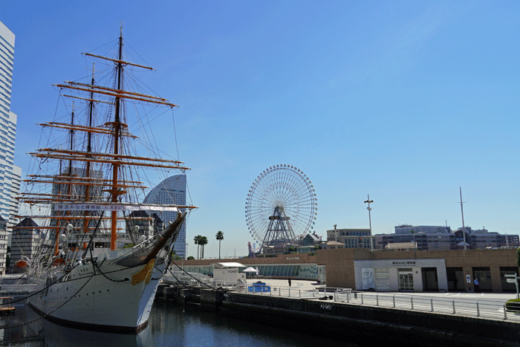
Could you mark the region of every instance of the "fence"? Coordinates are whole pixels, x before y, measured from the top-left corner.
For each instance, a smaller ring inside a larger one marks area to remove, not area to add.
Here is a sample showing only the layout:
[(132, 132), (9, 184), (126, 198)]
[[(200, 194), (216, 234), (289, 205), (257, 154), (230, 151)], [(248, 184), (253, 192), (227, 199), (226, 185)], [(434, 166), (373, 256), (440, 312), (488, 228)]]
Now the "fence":
[[(414, 310), (424, 312), (433, 312), (447, 314), (485, 318), (517, 321), (520, 322), (520, 314), (508, 312), (506, 309), (504, 300), (486, 300), (458, 299), (418, 295), (354, 292), (350, 289), (346, 288), (342, 288), (322, 287), (311, 290), (303, 290), (295, 288), (285, 287), (271, 287), (271, 292), (248, 293), (252, 295), (277, 296), (294, 298), (317, 299), (323, 299), (332, 300), (333, 302), (378, 307), (394, 308), (404, 310)], [(246, 289), (241, 289), (240, 292), (247, 293), (247, 286)]]

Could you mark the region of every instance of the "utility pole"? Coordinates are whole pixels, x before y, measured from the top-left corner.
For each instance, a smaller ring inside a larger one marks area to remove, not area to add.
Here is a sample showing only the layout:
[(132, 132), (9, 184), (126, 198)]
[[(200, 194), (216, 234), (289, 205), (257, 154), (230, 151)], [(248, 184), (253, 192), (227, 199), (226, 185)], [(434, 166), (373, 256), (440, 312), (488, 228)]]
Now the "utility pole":
[(372, 252), (373, 250), (373, 243), (372, 236), (371, 219), (371, 209), (370, 204), (373, 203), (373, 200), (370, 200), (369, 195), (368, 193), (367, 195), (367, 200), (363, 202), (368, 204), (368, 205), (367, 209), (369, 213), (369, 218), (370, 236), (370, 248)]
[(463, 207), (462, 194), (461, 187), (459, 187), (460, 191), (460, 203), (461, 207), (462, 223), (463, 238), (464, 246), (464, 250), (466, 250), (466, 237), (464, 221)]
[(337, 242), (337, 228), (336, 230), (337, 226), (337, 223), (336, 225), (335, 223), (334, 228), (335, 242)]

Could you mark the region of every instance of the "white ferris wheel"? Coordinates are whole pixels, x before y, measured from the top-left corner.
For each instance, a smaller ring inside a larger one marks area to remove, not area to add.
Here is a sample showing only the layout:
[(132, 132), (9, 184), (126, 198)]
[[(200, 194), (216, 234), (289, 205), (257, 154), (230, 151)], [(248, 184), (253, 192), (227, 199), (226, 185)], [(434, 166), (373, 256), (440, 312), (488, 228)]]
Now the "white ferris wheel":
[(315, 190), (309, 178), (299, 169), (291, 165), (279, 164), (268, 168), (261, 173), (252, 184), (247, 196), (245, 210), (247, 225), (250, 233), (256, 241), (260, 243), (260, 249), (267, 247), (280, 248), (303, 237), (313, 228), (317, 215), (318, 206)]

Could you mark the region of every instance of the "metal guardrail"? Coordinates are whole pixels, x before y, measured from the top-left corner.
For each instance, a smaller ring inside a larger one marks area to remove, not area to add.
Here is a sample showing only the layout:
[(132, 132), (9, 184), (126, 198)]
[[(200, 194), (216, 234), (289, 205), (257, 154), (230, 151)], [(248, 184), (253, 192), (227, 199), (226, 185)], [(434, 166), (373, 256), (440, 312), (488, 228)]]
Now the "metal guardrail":
[[(295, 298), (314, 299), (319, 299), (324, 297), (331, 298), (333, 302), (367, 306), (393, 308), (403, 310), (413, 310), (423, 312), (432, 312), (455, 315), (493, 319), (507, 320), (520, 322), (520, 314), (515, 310), (508, 311), (516, 313), (507, 313), (505, 302), (498, 300), (485, 300), (457, 299), (437, 297), (430, 297), (423, 295), (391, 294), (379, 293), (354, 292), (348, 288), (340, 288), (322, 287), (309, 290), (287, 287), (272, 287), (270, 292), (248, 292), (247, 287), (244, 289), (240, 289), (239, 292), (253, 295), (276, 296)], [(520, 304), (518, 307), (520, 312)]]

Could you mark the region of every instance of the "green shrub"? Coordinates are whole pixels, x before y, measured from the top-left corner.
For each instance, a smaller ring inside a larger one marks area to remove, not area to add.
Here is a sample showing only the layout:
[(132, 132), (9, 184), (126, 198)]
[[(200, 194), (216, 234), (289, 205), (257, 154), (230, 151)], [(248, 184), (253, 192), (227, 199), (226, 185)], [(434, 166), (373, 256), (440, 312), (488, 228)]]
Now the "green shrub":
[(520, 312), (520, 299), (511, 299), (506, 302), (506, 310), (512, 312)]

